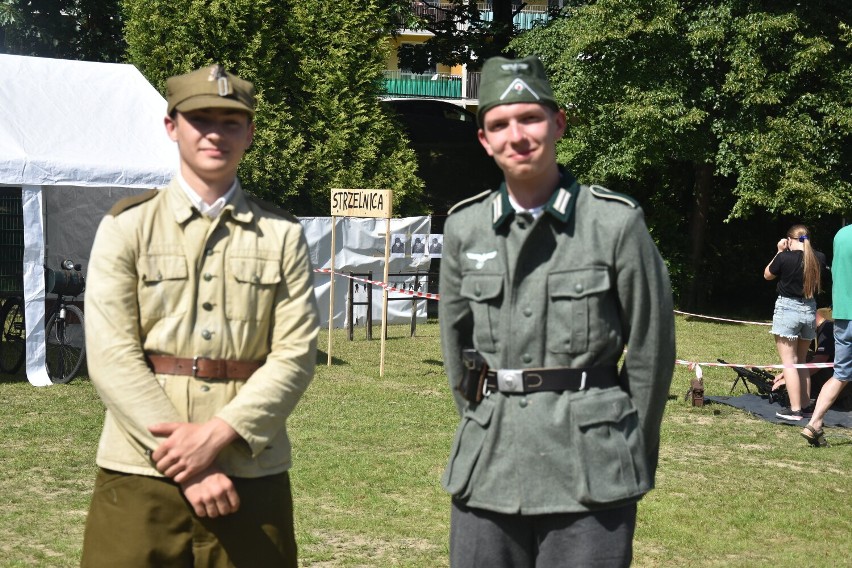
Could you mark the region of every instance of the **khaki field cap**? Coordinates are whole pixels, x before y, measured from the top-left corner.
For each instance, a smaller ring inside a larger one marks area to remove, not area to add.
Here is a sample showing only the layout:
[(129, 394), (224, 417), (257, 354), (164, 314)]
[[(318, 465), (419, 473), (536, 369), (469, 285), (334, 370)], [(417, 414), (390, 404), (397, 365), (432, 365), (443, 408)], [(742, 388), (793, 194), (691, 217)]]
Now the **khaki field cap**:
[(477, 121), (482, 126), (484, 114), (490, 109), (501, 104), (526, 103), (538, 103), (546, 105), (556, 110), (559, 108), (546, 75), (542, 62), (535, 55), (521, 59), (514, 60), (501, 57), (492, 57), (485, 62), (482, 70), (479, 93), (479, 105), (477, 113)]
[(187, 74), (170, 77), (167, 81), (167, 114), (171, 114), (173, 110), (184, 112), (206, 108), (231, 108), (245, 111), (254, 117), (255, 95), (255, 88), (251, 82), (241, 79), (235, 75), (226, 71), (222, 65), (216, 64), (199, 69)]

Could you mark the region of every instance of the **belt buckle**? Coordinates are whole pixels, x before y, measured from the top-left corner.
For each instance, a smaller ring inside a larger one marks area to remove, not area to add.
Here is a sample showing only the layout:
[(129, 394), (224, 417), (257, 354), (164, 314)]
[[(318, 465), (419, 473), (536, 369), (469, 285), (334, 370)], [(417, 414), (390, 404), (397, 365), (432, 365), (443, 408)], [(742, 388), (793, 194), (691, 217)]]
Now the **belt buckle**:
[(498, 389), (500, 392), (521, 393), (525, 392), (524, 387), (523, 374), (523, 370), (517, 369), (504, 369), (502, 370), (497, 370), (497, 379)]
[[(210, 360), (208, 357), (196, 356), (193, 357), (192, 372), (192, 376), (195, 378), (199, 378), (199, 370), (200, 372), (199, 362), (202, 360)], [(200, 377), (203, 378), (209, 378), (207, 377)]]

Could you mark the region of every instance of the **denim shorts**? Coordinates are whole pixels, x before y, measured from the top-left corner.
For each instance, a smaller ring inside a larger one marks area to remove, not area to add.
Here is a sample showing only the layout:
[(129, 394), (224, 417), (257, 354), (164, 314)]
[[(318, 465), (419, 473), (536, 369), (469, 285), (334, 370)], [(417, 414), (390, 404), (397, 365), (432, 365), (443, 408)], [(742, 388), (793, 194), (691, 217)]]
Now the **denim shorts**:
[(779, 296), (776, 301), (774, 311), (771, 334), (791, 339), (812, 340), (816, 337), (816, 302), (814, 298), (801, 300), (787, 297)]
[(838, 319), (834, 321), (835, 356), (834, 361), (834, 376), (837, 380), (844, 381), (848, 381), (852, 380), (852, 325), (850, 325), (850, 320)]

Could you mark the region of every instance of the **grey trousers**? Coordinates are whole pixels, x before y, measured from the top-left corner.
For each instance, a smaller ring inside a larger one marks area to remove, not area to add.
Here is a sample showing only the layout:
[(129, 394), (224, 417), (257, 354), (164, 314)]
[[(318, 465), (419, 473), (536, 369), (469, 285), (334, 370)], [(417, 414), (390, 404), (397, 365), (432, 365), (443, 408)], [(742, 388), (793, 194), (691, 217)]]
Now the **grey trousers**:
[(471, 508), (454, 500), (451, 509), (450, 562), (452, 568), (554, 568), (561, 567), (596, 568), (630, 567), (632, 559), (632, 541), (635, 528), (637, 507), (635, 503), (619, 508), (586, 513), (573, 513), (524, 516), (503, 514)]

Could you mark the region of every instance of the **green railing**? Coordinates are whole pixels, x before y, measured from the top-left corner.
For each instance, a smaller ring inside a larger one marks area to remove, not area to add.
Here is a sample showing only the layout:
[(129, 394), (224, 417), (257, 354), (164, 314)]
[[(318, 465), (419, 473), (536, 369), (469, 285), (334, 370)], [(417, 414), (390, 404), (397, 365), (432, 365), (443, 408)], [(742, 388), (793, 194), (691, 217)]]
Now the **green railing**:
[(394, 71), (385, 71), (384, 87), (387, 95), (404, 97), (409, 96), (462, 99), (461, 84), (461, 76), (437, 73), (417, 74)]

